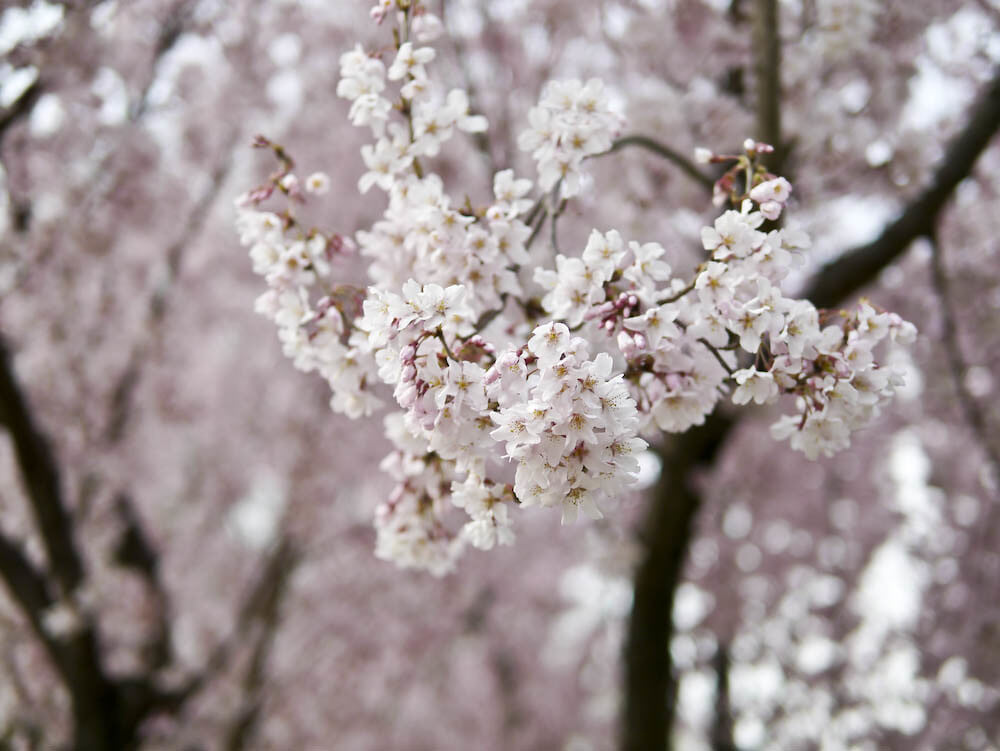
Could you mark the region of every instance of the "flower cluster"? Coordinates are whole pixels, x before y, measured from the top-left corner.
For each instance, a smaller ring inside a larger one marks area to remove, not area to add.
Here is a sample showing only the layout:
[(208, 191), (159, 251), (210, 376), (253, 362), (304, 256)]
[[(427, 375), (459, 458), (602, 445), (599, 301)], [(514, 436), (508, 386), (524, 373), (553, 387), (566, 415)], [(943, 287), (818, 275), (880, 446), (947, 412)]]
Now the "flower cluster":
[[(439, 24), (420, 2), (398, 3), (395, 56), (388, 67), (359, 47), (342, 56), (339, 95), (351, 100), (351, 122), (370, 129), (375, 142), (361, 147), (367, 171), (358, 184), (362, 193), (377, 185), (389, 200), (381, 219), (355, 237), (358, 250), (369, 260), (367, 291), (335, 282), (334, 263), (355, 244), (298, 224), (293, 205), (305, 199), (285, 151), (271, 143), (283, 169), (241, 200), (237, 225), (257, 270), (270, 286), (256, 306), (276, 322), (285, 351), (300, 369), (320, 371), (333, 388), (332, 408), (354, 418), (371, 413), (390, 394), (397, 408), (384, 423), (395, 448), (381, 465), (397, 485), (376, 513), (377, 556), (408, 566), (446, 573), (467, 546), (485, 549), (513, 542), (513, 509), (533, 506), (557, 508), (564, 523), (602, 516), (601, 505), (633, 484), (647, 437), (700, 425), (726, 394), (736, 405), (773, 403), (786, 394), (794, 408), (773, 426), (773, 435), (813, 458), (845, 448), (851, 432), (867, 424), (900, 382), (900, 374), (881, 364), (876, 350), (884, 340), (908, 342), (914, 327), (864, 301), (853, 312), (820, 312), (810, 302), (785, 296), (780, 285), (810, 238), (800, 231), (765, 224), (781, 219), (793, 190), (787, 179), (768, 173), (761, 163), (771, 147), (748, 140), (739, 156), (720, 156), (700, 149), (699, 159), (732, 165), (716, 185), (715, 200), (733, 205), (701, 232), (705, 258), (688, 276), (675, 276), (662, 245), (625, 240), (617, 230), (593, 231), (580, 254), (547, 256), (531, 248), (544, 221), (554, 221), (561, 201), (580, 192), (583, 159), (610, 149), (617, 122), (600, 81), (549, 83), (519, 142), (538, 160), (540, 194), (533, 198), (534, 184), (506, 169), (493, 176), (493, 198), (487, 206), (456, 203), (430, 165), (454, 131), (481, 132), (486, 120), (470, 113), (464, 91), (440, 89), (433, 81), (434, 48), (414, 44), (418, 29), (435, 30)], [(259, 207), (275, 191), (287, 195), (289, 207), (277, 215)], [(329, 181), (321, 173), (305, 179), (305, 192), (325, 193)], [(388, 18), (395, 5), (387, 0), (372, 10), (377, 22)]]
[(581, 191), (582, 163), (585, 158), (607, 151), (612, 145), (614, 134), (621, 124), (610, 108), (608, 98), (602, 82), (598, 79), (591, 79), (584, 84), (577, 80), (550, 82), (544, 90), (539, 104), (530, 110), (528, 117), (530, 127), (520, 134), (518, 143), (522, 150), (531, 152), (538, 165), (539, 185), (543, 190), (552, 190), (558, 182), (562, 196), (570, 198)]
[[(382, 403), (367, 386), (374, 381), (375, 368), (369, 357), (363, 356), (357, 345), (362, 339), (351, 336), (353, 319), (360, 313), (363, 292), (348, 285), (330, 285), (331, 265), (338, 256), (353, 251), (353, 243), (338, 235), (327, 235), (314, 231), (300, 238), (293, 235), (294, 223), (290, 218), (246, 206), (241, 202), (237, 212), (237, 226), (242, 243), (250, 248), (254, 271), (265, 277), (269, 289), (257, 299), (255, 309), (276, 323), (285, 355), (292, 359), (295, 367), (305, 372), (317, 371), (327, 380), (333, 392), (331, 408), (354, 418), (368, 415)], [(323, 180), (314, 174), (315, 182), (322, 184)]]

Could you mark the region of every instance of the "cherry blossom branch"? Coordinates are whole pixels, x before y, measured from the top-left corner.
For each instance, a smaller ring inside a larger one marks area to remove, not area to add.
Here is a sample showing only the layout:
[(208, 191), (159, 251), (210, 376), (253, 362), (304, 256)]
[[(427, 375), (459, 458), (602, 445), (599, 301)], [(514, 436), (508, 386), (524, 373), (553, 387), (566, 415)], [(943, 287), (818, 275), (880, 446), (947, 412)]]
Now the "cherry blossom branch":
[(637, 134), (632, 134), (618, 138), (609, 150), (594, 156), (599, 157), (612, 154), (631, 146), (642, 148), (658, 155), (672, 163), (693, 180), (709, 191), (713, 189), (714, 179), (700, 170), (694, 163), (679, 152), (660, 142), (648, 136)]
[(678, 301), (683, 297), (695, 289), (697, 278), (697, 274), (695, 274), (690, 283), (675, 293), (665, 298), (657, 300), (657, 305), (663, 305)]
[(436, 338), (440, 341), (448, 358), (453, 361), (458, 361), (458, 359), (451, 351), (441, 328), (439, 326), (435, 333)]
[(531, 233), (525, 242), (525, 248), (530, 249), (544, 226), (546, 220), (550, 215), (550, 211), (547, 205), (543, 201), (543, 199), (539, 199), (539, 203), (532, 209), (525, 221), (528, 226), (532, 226)]

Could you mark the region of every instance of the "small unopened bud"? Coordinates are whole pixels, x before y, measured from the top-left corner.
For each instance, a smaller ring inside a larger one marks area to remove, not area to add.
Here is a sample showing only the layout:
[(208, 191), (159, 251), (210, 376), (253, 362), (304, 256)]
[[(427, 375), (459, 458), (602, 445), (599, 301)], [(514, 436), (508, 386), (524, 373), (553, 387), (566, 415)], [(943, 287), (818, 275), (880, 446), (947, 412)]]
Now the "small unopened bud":
[(630, 359), (635, 356), (636, 352), (635, 340), (627, 331), (620, 331), (617, 337), (617, 343), (619, 348), (626, 358)]
[(762, 215), (766, 218), (772, 221), (778, 219), (782, 211), (782, 205), (776, 201), (766, 201), (760, 204), (760, 210)]
[(249, 192), (245, 197), (245, 201), (249, 204), (257, 204), (269, 198), (273, 191), (273, 186), (267, 185), (269, 186), (261, 186)]
[(697, 147), (694, 151), (694, 158), (697, 163), (703, 164), (707, 164), (711, 162), (714, 155), (710, 149), (702, 147)]

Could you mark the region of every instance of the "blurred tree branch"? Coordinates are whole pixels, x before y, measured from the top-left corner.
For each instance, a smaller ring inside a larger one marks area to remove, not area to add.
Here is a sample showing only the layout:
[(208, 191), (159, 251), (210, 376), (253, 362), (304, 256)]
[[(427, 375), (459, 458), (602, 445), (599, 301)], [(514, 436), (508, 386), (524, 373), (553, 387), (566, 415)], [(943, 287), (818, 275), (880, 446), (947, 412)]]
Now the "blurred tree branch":
[(818, 272), (804, 294), (819, 307), (834, 307), (874, 280), (881, 271), (908, 249), (914, 240), (932, 233), (938, 217), (958, 184), (970, 175), (977, 159), (989, 144), (1000, 126), (1000, 68), (998, 68), (970, 112), (966, 125), (951, 141), (928, 186), (908, 204), (897, 218), (883, 229), (880, 235), (871, 242), (848, 251), (830, 262)]
[[(696, 472), (709, 466), (721, 449), (738, 418), (716, 412), (704, 424), (661, 449), (662, 474), (639, 533), (643, 553), (635, 574), (633, 610), (625, 642), (625, 693), (621, 747), (626, 751), (651, 751), (670, 748), (669, 734), (675, 711), (676, 680), (669, 651), (673, 631), (672, 612), (674, 591), (678, 585), (703, 499), (693, 483)], [(921, 236), (929, 236), (956, 186), (971, 173), (976, 160), (1000, 128), (1000, 68), (968, 115), (965, 127), (951, 141), (930, 183), (874, 241), (846, 252), (819, 270), (803, 295), (819, 307), (833, 309), (871, 282)], [(780, 127), (780, 118), (769, 121)], [(774, 0), (759, 0), (766, 5)]]
[(241, 685), (244, 695), (244, 702), (228, 730), (223, 747), (227, 751), (242, 751), (252, 738), (259, 720), (265, 682), (265, 667), (273, 644), (280, 619), (280, 608), (291, 575), (296, 565), (298, 554), (286, 536), (271, 555), (258, 582), (247, 601), (241, 614), (241, 623), (256, 624), (257, 634), (249, 665)]
[(5, 341), (0, 337), (0, 423), (9, 433), (13, 442), (18, 467), (23, 479), (30, 507), (44, 546), (52, 574), (65, 595), (71, 595), (83, 580), (84, 570), (82, 560), (73, 535), (72, 521), (63, 499), (60, 473), (48, 440), (38, 428), (14, 373), (12, 360)]
[(785, 155), (781, 123), (781, 47), (779, 21), (780, 17), (777, 0), (755, 0), (753, 12), (752, 53), (755, 76), (756, 94), (756, 139), (772, 145), (775, 149), (769, 164), (772, 172), (781, 174)]

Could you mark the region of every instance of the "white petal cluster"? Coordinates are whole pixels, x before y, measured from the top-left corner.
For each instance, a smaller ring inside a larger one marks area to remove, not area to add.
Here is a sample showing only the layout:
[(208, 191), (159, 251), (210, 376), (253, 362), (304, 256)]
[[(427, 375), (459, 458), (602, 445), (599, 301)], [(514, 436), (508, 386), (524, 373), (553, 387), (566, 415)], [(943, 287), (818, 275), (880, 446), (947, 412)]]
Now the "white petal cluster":
[[(536, 269), (535, 278), (548, 292), (542, 301), (547, 313), (571, 326), (593, 325), (612, 336), (630, 375), (628, 383), (641, 413), (643, 431), (681, 432), (702, 423), (731, 385), (734, 404), (772, 404), (784, 393), (794, 396), (795, 413), (782, 418), (771, 432), (811, 458), (845, 449), (851, 433), (869, 423), (901, 382), (901, 374), (879, 364), (873, 350), (883, 338), (912, 341), (914, 328), (893, 314), (876, 312), (868, 303), (821, 324), (821, 314), (808, 301), (785, 298), (779, 285), (791, 268), (798, 250), (809, 246), (809, 238), (796, 230), (762, 231), (764, 206), (782, 211), (792, 188), (783, 178), (772, 178), (757, 185), (740, 211), (728, 210), (702, 231), (703, 247), (710, 254), (689, 284), (670, 278), (670, 268), (660, 260), (664, 249), (654, 244), (625, 243), (616, 231), (594, 232), (579, 259), (556, 256), (556, 270)], [(753, 356), (752, 363), (740, 367), (740, 352)]]
[(639, 421), (636, 406), (621, 375), (614, 375), (612, 357), (604, 352), (589, 360), (586, 340), (572, 336), (564, 323), (549, 323), (535, 328), (526, 350), (506, 352), (495, 365), (503, 372), (491, 381), (491, 396), (495, 396), (498, 408), (491, 416), (497, 427), (490, 436), (504, 444), (507, 457), (517, 461), (514, 491), (523, 506), (554, 506), (562, 510), (562, 523), (574, 522), (579, 511), (592, 518), (602, 518), (597, 502), (603, 495), (616, 496), (634, 481), (639, 466), (636, 457), (647, 445), (635, 436)]
[(512, 211), (524, 210), (523, 202), (500, 201), (479, 220), (454, 208), (439, 176), (431, 174), (421, 179), (413, 176), (394, 184), (389, 192), (389, 205), (382, 218), (368, 231), (359, 231), (357, 238), (361, 253), (371, 259), (369, 274), (376, 287), (397, 290), (410, 277), (445, 285), (462, 280), (479, 312), (500, 306), (502, 294), (520, 295), (520, 287), (511, 266), (528, 261), (525, 243), (531, 231)]
[[(382, 1), (372, 11), (376, 22), (397, 18), (395, 56), (387, 64), (358, 47), (342, 56), (338, 94), (351, 101), (350, 120), (371, 130), (374, 142), (363, 145), (360, 193), (377, 186), (388, 198), (380, 219), (356, 234), (356, 247), (367, 261), (368, 290), (339, 283), (334, 276), (338, 256), (356, 249), (354, 242), (298, 225), (295, 204), (328, 191), (331, 179), (319, 172), (299, 183), (283, 150), (262, 138), (257, 145), (273, 147), (285, 170), (238, 203), (237, 230), (267, 288), (255, 307), (275, 322), (285, 352), (301, 370), (321, 372), (332, 388), (331, 408), (355, 418), (368, 415), (384, 401), (396, 404), (384, 423), (395, 448), (381, 466), (397, 483), (376, 514), (376, 555), (404, 566), (446, 574), (467, 547), (487, 550), (514, 542), (513, 517), (519, 507), (555, 507), (567, 524), (581, 515), (599, 519), (603, 502), (633, 486), (646, 443), (639, 435), (684, 431), (702, 423), (727, 394), (736, 405), (767, 405), (786, 395), (793, 408), (772, 427), (773, 436), (812, 458), (845, 448), (852, 432), (871, 422), (902, 379), (881, 362), (883, 342), (913, 340), (914, 327), (864, 301), (850, 312), (830, 313), (783, 294), (781, 284), (810, 238), (795, 229), (766, 230), (765, 222), (785, 212), (793, 186), (755, 161), (771, 147), (749, 140), (738, 165), (751, 184), (738, 210), (726, 211), (700, 233), (705, 257), (688, 279), (674, 276), (660, 243), (628, 241), (617, 229), (593, 230), (579, 252), (555, 255), (553, 268), (539, 267), (529, 251), (538, 229), (560, 199), (581, 192), (583, 160), (610, 148), (618, 124), (600, 80), (549, 83), (519, 142), (538, 161), (538, 187), (508, 169), (496, 172), (487, 205), (473, 206), (469, 189), (457, 203), (430, 166), (455, 131), (480, 132), (487, 127), (462, 90), (444, 90), (431, 77), (437, 53), (428, 45), (440, 24), (419, 0), (402, 9)], [(280, 214), (259, 208), (272, 195), (285, 195), (289, 206)], [(732, 171), (717, 183), (716, 198), (731, 200)]]
[(600, 79), (591, 79), (585, 83), (574, 79), (565, 81), (552, 81), (545, 87), (538, 105), (531, 109), (528, 116), (530, 127), (520, 134), (518, 143), (522, 150), (530, 152), (538, 165), (539, 185), (544, 190), (550, 190), (559, 182), (563, 197), (576, 196), (581, 190), (582, 164), (586, 157), (606, 151), (611, 147), (614, 135), (620, 126), (619, 118), (610, 110), (608, 96)]
[[(556, 257), (556, 271), (537, 267), (534, 280), (548, 291), (542, 301), (543, 308), (554, 318), (565, 320), (572, 326), (577, 326), (586, 318), (601, 317), (615, 310), (637, 306), (640, 300), (648, 302), (659, 283), (670, 278), (670, 266), (660, 259), (666, 251), (656, 243), (641, 244), (634, 242), (627, 245), (615, 229), (605, 233), (593, 230), (580, 258), (568, 258), (559, 253)], [(617, 273), (629, 282), (629, 291), (614, 302), (606, 300), (606, 286)]]
[(275, 322), (285, 355), (293, 360), (295, 367), (305, 372), (318, 371), (328, 382), (333, 392), (330, 407), (353, 418), (370, 415), (382, 402), (369, 390), (375, 376), (374, 364), (364, 351), (364, 338), (350, 334), (351, 323), (360, 310), (363, 292), (347, 285), (326, 288), (326, 294), (314, 292), (330, 277), (332, 259), (345, 242), (340, 236), (328, 237), (319, 233), (303, 238), (290, 237), (280, 216), (245, 206), (242, 200), (238, 203), (236, 222), (242, 244), (248, 247), (255, 272), (265, 277), (269, 289), (256, 300), (255, 309)]
[(349, 117), (353, 125), (360, 127), (369, 126), (376, 137), (382, 136), (392, 108), (391, 102), (381, 94), (385, 88), (386, 73), (384, 64), (378, 59), (367, 55), (359, 43), (352, 51), (343, 54), (340, 59), (340, 67), (341, 77), (337, 87), (337, 95), (352, 102)]
[[(483, 116), (470, 114), (468, 95), (462, 89), (453, 89), (445, 93), (428, 76), (427, 67), (435, 58), (435, 50), (429, 46), (419, 47), (408, 41), (401, 44), (388, 71), (380, 60), (365, 53), (360, 45), (340, 58), (341, 76), (337, 89), (337, 95), (352, 101), (349, 117), (355, 126), (369, 126), (377, 142), (362, 147), (362, 156), (368, 170), (359, 181), (359, 190), (365, 194), (373, 185), (388, 192), (408, 175), (416, 158), (437, 156), (443, 143), (452, 137), (456, 129), (472, 133), (485, 131), (488, 123)], [(410, 122), (389, 121), (394, 105), (384, 95), (387, 80), (399, 86), (400, 101), (397, 108), (406, 112)], [(426, 26), (428, 14), (421, 14)]]
[(376, 510), (375, 518), (376, 540), (375, 555), (400, 567), (422, 569), (438, 576), (451, 572), (464, 546), (464, 541), (450, 532), (444, 522), (444, 515), (450, 504), (447, 491), (454, 476), (448, 463), (428, 460), (425, 445), (406, 430), (400, 415), (390, 415), (386, 420), (386, 433), (398, 448), (380, 464), (382, 470), (394, 478), (397, 484), (386, 500)]

